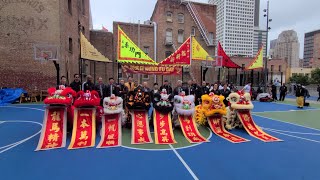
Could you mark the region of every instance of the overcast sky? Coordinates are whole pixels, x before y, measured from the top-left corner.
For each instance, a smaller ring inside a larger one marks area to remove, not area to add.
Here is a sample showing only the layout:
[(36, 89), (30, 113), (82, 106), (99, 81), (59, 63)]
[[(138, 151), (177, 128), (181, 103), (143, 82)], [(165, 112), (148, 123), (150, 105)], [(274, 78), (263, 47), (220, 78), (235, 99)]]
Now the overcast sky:
[[(300, 44), (300, 57), (303, 58), (303, 53), (304, 33), (319, 29), (320, 29), (320, 11), (316, 10), (316, 7), (320, 7), (320, 0), (270, 0), (270, 18), (273, 20), (270, 24), (271, 30), (269, 34), (269, 40), (276, 39), (283, 30), (294, 30), (298, 33)], [(110, 1), (102, 0), (91, 0), (91, 7), (94, 29), (101, 29), (103, 24), (109, 31), (112, 31), (112, 21), (133, 22), (137, 23), (139, 19), (143, 24), (143, 21), (150, 19), (157, 0), (114, 0)], [(263, 16), (263, 9), (265, 9), (267, 5), (267, 0), (261, 0), (260, 5), (260, 28), (266, 28), (266, 20)], [(209, 2), (206, 0), (193, 0), (200, 2)]]

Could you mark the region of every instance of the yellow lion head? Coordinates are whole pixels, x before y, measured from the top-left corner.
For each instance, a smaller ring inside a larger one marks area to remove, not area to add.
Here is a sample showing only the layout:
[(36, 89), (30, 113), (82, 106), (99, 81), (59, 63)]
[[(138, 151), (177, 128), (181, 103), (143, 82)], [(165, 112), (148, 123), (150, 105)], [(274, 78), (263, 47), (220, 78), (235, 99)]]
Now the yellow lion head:
[(225, 99), (224, 96), (218, 95), (216, 95), (212, 93), (211, 92), (208, 96), (207, 94), (201, 96), (202, 104), (198, 106), (200, 107), (197, 106), (196, 111), (196, 121), (200, 124), (204, 124), (206, 117), (209, 117), (215, 115), (213, 114), (217, 114), (226, 115), (227, 111), (223, 101)]

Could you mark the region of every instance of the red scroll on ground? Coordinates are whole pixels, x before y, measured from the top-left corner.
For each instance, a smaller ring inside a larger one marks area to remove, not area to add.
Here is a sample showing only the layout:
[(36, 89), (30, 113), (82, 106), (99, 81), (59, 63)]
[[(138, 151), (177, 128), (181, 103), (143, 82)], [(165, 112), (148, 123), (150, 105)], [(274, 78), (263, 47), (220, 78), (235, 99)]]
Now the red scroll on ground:
[(122, 135), (121, 128), (121, 115), (119, 114), (110, 114), (106, 115), (103, 115), (102, 120), (101, 139), (97, 147), (97, 148), (101, 148), (114, 147), (121, 146), (121, 133)]
[(189, 142), (192, 143), (208, 142), (207, 139), (202, 136), (199, 132), (194, 121), (193, 122), (192, 116), (187, 116), (179, 115), (178, 118), (180, 122), (181, 128), (184, 135)]
[(226, 130), (223, 123), (222, 116), (223, 115), (218, 115), (214, 116), (208, 117), (208, 122), (211, 129), (214, 133), (220, 137), (221, 137), (233, 143), (239, 143), (248, 142), (249, 140), (243, 138), (235, 135), (226, 131)]
[(172, 127), (171, 117), (170, 113), (163, 114), (155, 110), (154, 111), (154, 130), (155, 140), (155, 144), (172, 144), (176, 143), (173, 132)]
[(245, 129), (249, 134), (250, 135), (260, 140), (266, 142), (268, 142), (283, 141), (266, 133), (259, 128), (254, 122), (250, 113), (251, 112), (247, 110), (245, 111), (239, 111), (237, 114), (238, 118), (239, 118)]
[(96, 127), (96, 109), (94, 108), (75, 108), (74, 113), (73, 131), (72, 132), (71, 142), (68, 148), (69, 149), (76, 149), (83, 148), (92, 147), (95, 145)]
[(140, 111), (136, 110), (131, 112), (132, 122), (132, 127), (131, 144), (136, 144), (153, 143), (150, 132), (148, 118), (148, 112), (146, 111)]
[(41, 150), (45, 150), (59, 148), (65, 147), (66, 143), (66, 131), (67, 115), (67, 111), (65, 107), (46, 107), (44, 118), (42, 130), (39, 142), (36, 151)]

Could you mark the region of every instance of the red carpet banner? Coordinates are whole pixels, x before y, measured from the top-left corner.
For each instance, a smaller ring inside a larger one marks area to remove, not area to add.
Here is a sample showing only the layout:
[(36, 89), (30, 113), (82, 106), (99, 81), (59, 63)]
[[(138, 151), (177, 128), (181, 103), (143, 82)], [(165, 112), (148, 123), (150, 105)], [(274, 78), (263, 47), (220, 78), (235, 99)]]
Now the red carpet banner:
[(149, 143), (153, 143), (153, 140), (152, 140), (149, 128), (148, 116), (148, 112), (146, 111), (133, 111), (132, 113), (131, 111), (132, 121), (132, 131), (131, 140), (131, 144), (140, 144)]
[(266, 133), (259, 128), (254, 122), (250, 113), (250, 111), (240, 111), (242, 112), (238, 112), (237, 115), (239, 118), (245, 129), (249, 134), (250, 135), (262, 141), (266, 142), (283, 141)]
[(239, 143), (248, 142), (249, 140), (243, 138), (235, 135), (226, 131), (223, 122), (221, 114), (220, 116), (212, 116), (207, 118), (210, 120), (208, 120), (211, 130), (217, 135), (233, 143)]
[(172, 125), (170, 113), (164, 114), (161, 113), (155, 110), (154, 111), (154, 130), (155, 140), (155, 144), (172, 144), (176, 143), (173, 132), (172, 127)]
[(207, 139), (202, 136), (199, 132), (195, 123), (192, 118), (192, 116), (185, 116), (182, 115), (178, 116), (180, 123), (182, 131), (187, 140), (191, 143), (197, 143), (204, 142), (208, 142)]
[(45, 150), (65, 147), (66, 143), (66, 131), (67, 115), (67, 111), (65, 107), (47, 107), (45, 111), (43, 125), (41, 134), (39, 142), (36, 151), (41, 150)]
[(97, 147), (97, 148), (101, 148), (114, 147), (121, 146), (121, 118), (120, 114), (111, 114), (109, 115), (103, 115), (102, 120), (101, 139)]
[(83, 148), (92, 147), (95, 145), (96, 127), (96, 118), (95, 120), (96, 114), (96, 109), (94, 108), (75, 108), (74, 113), (73, 131), (72, 132), (71, 142), (68, 148), (69, 149), (76, 149)]

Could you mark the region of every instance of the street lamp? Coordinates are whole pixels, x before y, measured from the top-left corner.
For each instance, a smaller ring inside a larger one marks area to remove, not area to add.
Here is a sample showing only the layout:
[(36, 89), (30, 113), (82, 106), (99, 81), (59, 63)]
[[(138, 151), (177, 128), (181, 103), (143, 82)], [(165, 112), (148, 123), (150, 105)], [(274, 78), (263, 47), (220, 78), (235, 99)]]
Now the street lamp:
[(265, 92), (267, 92), (268, 72), (268, 65), (267, 67), (268, 59), (268, 34), (271, 29), (271, 27), (269, 27), (269, 22), (273, 21), (271, 20), (273, 19), (269, 19), (269, 0), (267, 2), (267, 9), (265, 9), (263, 10), (265, 14), (264, 13), (264, 17), (268, 18), (267, 19), (266, 34), (266, 51), (265, 64), (264, 62), (265, 66), (264, 72), (265, 76), (264, 80), (265, 84)]

